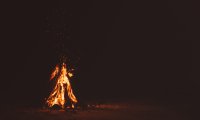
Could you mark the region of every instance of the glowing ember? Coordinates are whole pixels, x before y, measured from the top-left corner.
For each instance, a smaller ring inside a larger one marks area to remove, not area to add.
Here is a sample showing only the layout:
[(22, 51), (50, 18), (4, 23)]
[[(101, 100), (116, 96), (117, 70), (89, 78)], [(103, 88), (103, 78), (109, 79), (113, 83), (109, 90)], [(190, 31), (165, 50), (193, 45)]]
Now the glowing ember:
[(71, 107), (74, 108), (74, 104), (78, 103), (77, 102), (77, 100), (74, 94), (73, 93), (71, 85), (69, 81), (69, 78), (73, 76), (73, 74), (69, 71), (68, 71), (65, 63), (64, 62), (60, 65), (56, 65), (55, 69), (52, 73), (50, 79), (50, 80), (54, 79), (56, 80), (56, 84), (53, 90), (47, 100), (47, 102), (46, 100), (48, 106), (51, 107), (55, 105), (57, 105), (64, 109), (65, 105), (67, 101), (68, 98), (71, 101), (68, 103), (71, 103)]

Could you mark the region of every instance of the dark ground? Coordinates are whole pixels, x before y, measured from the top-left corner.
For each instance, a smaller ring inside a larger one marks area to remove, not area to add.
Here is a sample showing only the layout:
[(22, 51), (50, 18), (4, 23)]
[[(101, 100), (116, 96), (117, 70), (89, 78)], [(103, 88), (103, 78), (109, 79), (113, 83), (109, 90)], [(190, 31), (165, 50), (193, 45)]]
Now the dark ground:
[(3, 113), (0, 118), (2, 120), (13, 120), (11, 119), (20, 120), (52, 120), (191, 120), (192, 117), (188, 114), (191, 111), (188, 109), (184, 109), (189, 107), (180, 106), (176, 105), (176, 108), (173, 104), (173, 106), (167, 105), (162, 105), (157, 103), (149, 102), (127, 101), (125, 102), (119, 102), (95, 104), (90, 104), (90, 106), (84, 108), (80, 107), (74, 110), (69, 110), (69, 109), (65, 111), (63, 110), (51, 110), (44, 108), (30, 108), (30, 107), (18, 109), (6, 109), (0, 113)]

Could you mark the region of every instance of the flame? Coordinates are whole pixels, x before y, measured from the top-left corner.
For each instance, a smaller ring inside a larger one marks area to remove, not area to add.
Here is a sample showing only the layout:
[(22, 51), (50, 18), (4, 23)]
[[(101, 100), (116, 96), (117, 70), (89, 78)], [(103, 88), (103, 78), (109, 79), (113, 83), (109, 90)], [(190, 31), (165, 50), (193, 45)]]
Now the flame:
[(74, 108), (74, 104), (77, 103), (77, 100), (74, 94), (73, 95), (73, 91), (71, 85), (69, 81), (69, 78), (73, 76), (73, 74), (67, 70), (66, 64), (64, 63), (63, 62), (61, 66), (59, 69), (59, 65), (56, 65), (56, 66), (50, 77), (50, 80), (55, 79), (57, 80), (57, 82), (53, 90), (47, 100), (47, 102), (46, 100), (48, 106), (51, 107), (55, 105), (57, 105), (64, 109), (65, 105), (66, 101), (67, 102), (65, 97), (66, 91), (68, 96), (68, 97), (71, 102), (71, 107)]

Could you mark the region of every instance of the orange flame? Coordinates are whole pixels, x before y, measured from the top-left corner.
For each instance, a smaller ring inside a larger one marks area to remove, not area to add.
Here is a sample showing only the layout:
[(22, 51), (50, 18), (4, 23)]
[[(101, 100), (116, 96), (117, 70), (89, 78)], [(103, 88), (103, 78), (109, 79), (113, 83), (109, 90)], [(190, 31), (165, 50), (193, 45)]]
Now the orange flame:
[(53, 90), (47, 100), (47, 102), (46, 100), (48, 106), (51, 107), (55, 105), (55, 104), (59, 106), (64, 109), (66, 101), (65, 94), (67, 92), (68, 97), (71, 102), (72, 106), (70, 107), (74, 108), (74, 104), (77, 103), (77, 100), (74, 94), (73, 95), (73, 91), (71, 85), (69, 81), (69, 78), (73, 76), (73, 74), (67, 70), (66, 64), (62, 62), (61, 69), (59, 69), (59, 65), (56, 65), (55, 69), (54, 70), (51, 75), (50, 80), (54, 79), (54, 77), (57, 81), (57, 82)]

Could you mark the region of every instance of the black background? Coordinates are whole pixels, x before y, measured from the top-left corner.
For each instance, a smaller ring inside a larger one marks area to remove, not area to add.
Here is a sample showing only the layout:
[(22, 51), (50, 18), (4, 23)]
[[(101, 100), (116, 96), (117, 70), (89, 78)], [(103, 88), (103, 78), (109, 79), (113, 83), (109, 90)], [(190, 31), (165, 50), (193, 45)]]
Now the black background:
[(94, 99), (98, 100), (103, 99), (145, 99), (178, 103), (182, 103), (193, 102), (195, 96), (198, 92), (198, 82), (191, 77), (192, 73), (192, 43), (190, 39), (190, 6), (187, 2), (181, 1), (151, 1), (147, 0), (138, 2), (139, 1), (68, 1), (50, 2), (36, 2), (18, 1), (2, 4), (1, 25), (2, 32), (1, 39), (1, 61), (0, 92), (2, 105), (18, 105), (22, 104), (37, 105), (43, 104), (44, 98), (48, 96), (51, 88), (50, 87), (49, 77), (52, 70), (59, 60), (59, 55), (62, 50), (62, 44), (64, 45), (64, 49), (71, 61), (70, 65), (75, 67), (75, 75), (71, 81), (76, 95), (80, 100), (85, 100)]

